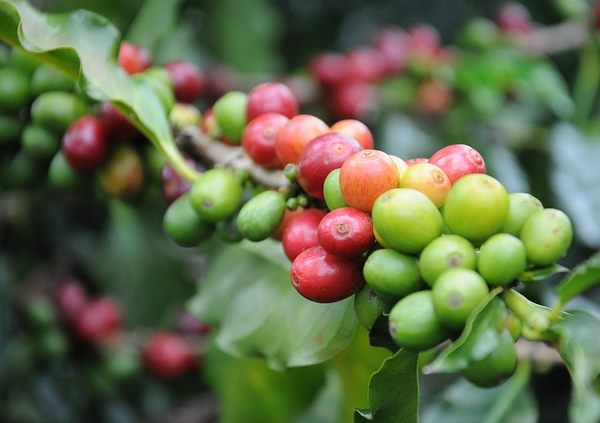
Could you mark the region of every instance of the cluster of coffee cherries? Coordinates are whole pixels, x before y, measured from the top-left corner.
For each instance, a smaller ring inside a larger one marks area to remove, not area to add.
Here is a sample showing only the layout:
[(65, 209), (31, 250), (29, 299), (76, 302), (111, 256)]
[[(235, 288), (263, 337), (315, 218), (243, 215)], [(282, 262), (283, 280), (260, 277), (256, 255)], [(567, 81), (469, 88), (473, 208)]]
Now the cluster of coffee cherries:
[(130, 340), (127, 346), (126, 334), (123, 330), (123, 314), (118, 304), (112, 297), (103, 296), (90, 299), (80, 279), (70, 277), (59, 283), (51, 296), (39, 295), (27, 301), (24, 308), (27, 319), (38, 336), (38, 348), (47, 358), (56, 359), (69, 354), (69, 342), (73, 342), (73, 347), (82, 346), (91, 346), (100, 350), (104, 356), (102, 367), (110, 374), (114, 374), (119, 378), (124, 379), (137, 373), (142, 363), (149, 372), (159, 378), (169, 380), (181, 376), (198, 367), (199, 358), (188, 342), (188, 337), (199, 337), (208, 333), (209, 328), (186, 311), (181, 314), (176, 330), (161, 330), (153, 333), (139, 346)]

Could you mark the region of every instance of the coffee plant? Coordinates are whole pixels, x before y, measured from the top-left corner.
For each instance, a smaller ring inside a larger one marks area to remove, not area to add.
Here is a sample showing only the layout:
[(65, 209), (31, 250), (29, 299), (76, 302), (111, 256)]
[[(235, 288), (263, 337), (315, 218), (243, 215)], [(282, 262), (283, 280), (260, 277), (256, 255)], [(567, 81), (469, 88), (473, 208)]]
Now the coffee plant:
[[(297, 73), (248, 77), (225, 64), (197, 66), (167, 42), (160, 61), (153, 56), (163, 19), (173, 24), (180, 2), (147, 1), (131, 29), (129, 41), (103, 16), (83, 10), (59, 14), (43, 13), (24, 0), (0, 0), (0, 164), (0, 405), (0, 421), (78, 421), (83, 415), (99, 421), (354, 422), (470, 422), (599, 421), (600, 324), (595, 285), (600, 279), (600, 225), (594, 214), (600, 200), (596, 187), (600, 74), (600, 3), (554, 1), (554, 9), (564, 20), (551, 26), (538, 25), (523, 5), (509, 2), (498, 9), (494, 21), (478, 17), (466, 21), (454, 45), (444, 45), (436, 28), (426, 24), (379, 29), (358, 47), (307, 55)], [(566, 77), (565, 66), (548, 55), (580, 54), (573, 82)], [(155, 34), (141, 33), (144, 19)], [(216, 413), (211, 389), (220, 399)], [(247, 10), (269, 7), (258, 1)]]

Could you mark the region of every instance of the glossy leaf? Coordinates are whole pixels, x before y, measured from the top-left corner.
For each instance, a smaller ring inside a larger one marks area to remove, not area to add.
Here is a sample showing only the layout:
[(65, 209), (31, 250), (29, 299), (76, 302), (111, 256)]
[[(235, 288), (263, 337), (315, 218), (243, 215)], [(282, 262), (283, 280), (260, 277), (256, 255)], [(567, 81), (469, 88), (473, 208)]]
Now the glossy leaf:
[(443, 350), (435, 360), (424, 369), (424, 373), (444, 373), (455, 372), (464, 369), (473, 361), (484, 357), (500, 345), (501, 328), (498, 327), (498, 322), (502, 317), (505, 307), (502, 301), (496, 297), (502, 290), (496, 289), (491, 292), (487, 298), (470, 316), (460, 337)]
[(161, 38), (177, 27), (177, 19), (182, 0), (172, 0), (168, 1), (160, 0), (146, 0), (143, 4), (127, 33), (127, 40), (137, 45), (143, 45), (151, 50)]
[(293, 288), (289, 280), (289, 262), (283, 255), (280, 244), (272, 241), (266, 241), (258, 244), (244, 243), (239, 246), (230, 246), (212, 259), (198, 294), (190, 303), (190, 309), (207, 322), (219, 325), (217, 344), (226, 351), (237, 356), (263, 356), (272, 368), (281, 369), (318, 363), (330, 359), (349, 345), (355, 337), (357, 324), (352, 298), (332, 304), (317, 304), (304, 299)]
[(402, 349), (384, 361), (381, 367), (371, 378), (369, 385), (369, 393), (370, 413), (363, 410), (355, 410), (355, 422), (371, 421), (385, 423), (399, 422), (406, 423), (418, 422), (419, 408), (419, 393), (417, 363), (418, 359), (418, 353)]
[(424, 423), (534, 423), (538, 421), (538, 413), (535, 398), (528, 385), (530, 373), (529, 364), (523, 361), (518, 367), (515, 374), (500, 386), (486, 389), (476, 387), (468, 382), (461, 380), (453, 384), (440, 394), (424, 411), (422, 421)]
[(0, 38), (10, 44), (36, 54), (37, 57), (57, 67), (74, 79), (78, 79), (88, 95), (97, 100), (109, 100), (119, 107), (167, 157), (176, 168), (188, 179), (196, 179), (198, 174), (187, 166), (175, 145), (166, 113), (155, 91), (141, 78), (130, 77), (117, 65), (116, 56), (120, 43), (118, 30), (104, 18), (98, 15), (84, 10), (63, 14), (45, 14), (35, 10), (26, 0), (0, 0)]
[(600, 282), (600, 253), (596, 253), (589, 259), (575, 267), (572, 272), (568, 274), (558, 287), (558, 290), (560, 301), (564, 304), (584, 291)]
[(600, 319), (585, 312), (575, 312), (565, 317), (557, 324), (555, 329), (559, 334), (559, 351), (566, 363), (573, 380), (573, 392), (569, 412), (571, 421), (575, 423), (594, 423), (600, 421), (600, 396), (597, 386), (597, 382), (600, 375), (600, 339), (598, 335), (600, 331)]

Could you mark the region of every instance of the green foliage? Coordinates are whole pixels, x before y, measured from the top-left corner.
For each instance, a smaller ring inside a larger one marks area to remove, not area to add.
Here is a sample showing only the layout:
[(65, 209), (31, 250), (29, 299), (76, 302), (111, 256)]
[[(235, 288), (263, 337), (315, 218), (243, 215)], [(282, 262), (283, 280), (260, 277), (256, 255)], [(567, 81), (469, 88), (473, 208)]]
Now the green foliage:
[(573, 269), (565, 278), (558, 287), (559, 298), (562, 304), (564, 304), (589, 288), (600, 282), (600, 253), (597, 252), (590, 258)]

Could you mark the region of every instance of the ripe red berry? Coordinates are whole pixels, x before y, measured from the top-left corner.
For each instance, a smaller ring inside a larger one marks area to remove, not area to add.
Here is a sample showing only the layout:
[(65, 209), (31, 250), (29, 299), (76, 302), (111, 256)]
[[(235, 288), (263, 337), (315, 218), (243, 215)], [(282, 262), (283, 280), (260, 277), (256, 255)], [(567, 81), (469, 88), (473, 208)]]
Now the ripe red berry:
[(328, 253), (321, 246), (316, 246), (305, 251), (296, 257), (291, 267), (291, 281), (295, 289), (304, 297), (314, 302), (327, 303), (339, 301), (356, 293), (364, 284), (362, 272), (362, 260), (345, 260)]
[(358, 141), (364, 149), (374, 149), (374, 141), (372, 133), (366, 125), (359, 120), (351, 119), (345, 119), (337, 122), (331, 126), (331, 131), (344, 134)]
[(248, 155), (258, 164), (267, 168), (273, 168), (282, 167), (282, 163), (277, 156), (275, 149), (275, 143), (277, 134), (282, 127), (288, 122), (289, 118), (277, 113), (266, 113), (260, 115), (249, 122), (243, 132), (241, 142), (242, 146)]
[(100, 298), (90, 302), (80, 310), (76, 317), (75, 324), (75, 328), (78, 335), (81, 339), (92, 342), (96, 342), (104, 339), (115, 333), (119, 329), (121, 321), (121, 312), (117, 304), (110, 298)]
[(417, 164), (422, 163), (428, 163), (429, 161), (429, 159), (425, 158), (413, 158), (405, 160), (405, 163), (409, 166), (407, 167), (411, 167)]
[(289, 118), (291, 118), (298, 114), (298, 102), (295, 96), (288, 86), (282, 83), (275, 82), (261, 84), (253, 88), (248, 95), (247, 116), (247, 120), (250, 121), (265, 113), (277, 113)]
[[(191, 187), (191, 184), (185, 180), (175, 171), (171, 165), (167, 164), (163, 168), (161, 174), (161, 184), (163, 197), (166, 203), (170, 204), (182, 195), (189, 191)], [(191, 167), (197, 170), (201, 169), (196, 162), (191, 158), (187, 158), (186, 163)]]
[(376, 37), (374, 42), (375, 46), (384, 56), (386, 64), (386, 73), (391, 74), (397, 73), (404, 69), (408, 58), (409, 38), (405, 31), (399, 28), (386, 28), (379, 32)]
[(150, 67), (152, 63), (151, 56), (149, 50), (143, 47), (136, 46), (130, 43), (123, 41), (121, 44), (118, 55), (118, 61), (120, 66), (129, 74), (133, 74), (141, 72)]
[(341, 167), (345, 160), (353, 154), (363, 149), (361, 145), (354, 139), (339, 133), (332, 132), (318, 136), (308, 143), (302, 152), (298, 161), (298, 167), (297, 180), (303, 190), (313, 197), (319, 199), (323, 199), (323, 185), (326, 177), (333, 170)]
[(167, 332), (157, 332), (149, 339), (144, 351), (144, 360), (149, 370), (158, 377), (167, 378), (174, 378), (184, 373), (193, 364), (194, 360), (192, 352), (184, 340), (178, 335)]
[(73, 321), (75, 318), (86, 305), (88, 301), (87, 296), (83, 287), (79, 281), (75, 279), (69, 279), (62, 282), (57, 288), (55, 296), (57, 307), (62, 316), (68, 321)]
[(521, 33), (525, 34), (531, 32), (533, 28), (530, 19), (530, 15), (527, 9), (521, 4), (514, 2), (509, 2), (504, 4), (498, 12), (497, 23), (501, 30), (505, 32)]
[(425, 113), (434, 114), (440, 114), (444, 112), (449, 108), (453, 98), (453, 91), (449, 86), (439, 81), (433, 80), (423, 82), (419, 87), (417, 94), (418, 109)]
[(130, 122), (127, 119), (124, 115), (109, 102), (102, 102), (100, 109), (100, 119), (106, 128), (107, 132), (109, 136), (116, 136), (131, 137), (139, 133), (138, 129)]
[(283, 165), (290, 163), (296, 163), (298, 160), (302, 151), (309, 142), (316, 137), (329, 131), (328, 125), (318, 118), (314, 116), (301, 114), (293, 117), (278, 131), (275, 144), (276, 153)]
[(339, 84), (347, 78), (348, 72), (348, 59), (345, 55), (337, 53), (324, 53), (315, 57), (314, 57), (310, 64), (310, 69), (313, 76), (322, 86), (329, 87)]
[(168, 63), (164, 67), (168, 72), (173, 83), (174, 93), (177, 101), (184, 103), (192, 103), (202, 94), (206, 86), (206, 82), (200, 68), (190, 62), (182, 61), (176, 61)]
[(364, 82), (348, 82), (336, 86), (331, 93), (330, 100), (330, 107), (333, 113), (340, 118), (362, 119), (367, 117), (375, 111), (376, 107), (376, 95), (374, 87)]
[(423, 55), (421, 54), (429, 55), (434, 54), (440, 49), (440, 37), (438, 31), (431, 25), (422, 24), (412, 27), (409, 31), (409, 47), (413, 54)]
[(317, 229), (321, 220), (325, 215), (324, 211), (317, 209), (308, 209), (303, 211), (289, 222), (283, 232), (282, 237), (282, 246), (287, 257), (292, 261), (303, 251), (314, 246), (318, 246), (318, 240)]
[(292, 210), (286, 208), (284, 215), (280, 223), (278, 228), (275, 232), (271, 237), (276, 240), (282, 240), (283, 233), (289, 224), (293, 219), (301, 214), (305, 210), (300, 207), (298, 209)]
[(68, 128), (64, 135), (62, 143), (62, 151), (70, 165), (74, 170), (82, 172), (93, 171), (100, 167), (104, 159), (107, 148), (107, 140), (106, 129), (101, 120), (91, 116), (84, 116), (74, 121)]
[(359, 256), (373, 245), (375, 241), (373, 233), (373, 227), (371, 219), (367, 214), (356, 209), (347, 207), (337, 209), (324, 216), (318, 227), (318, 238), (320, 246), (329, 253), (341, 258), (354, 258)]
[(386, 60), (383, 54), (378, 49), (367, 47), (354, 49), (347, 54), (348, 64), (348, 79), (354, 81), (371, 82), (375, 82), (382, 78), (386, 74), (387, 68)]
[(480, 153), (470, 146), (462, 144), (455, 144), (443, 148), (439, 150), (430, 157), (429, 162), (441, 168), (448, 177), (452, 185), (464, 175), (475, 173), (486, 173), (486, 168), (484, 160)]

